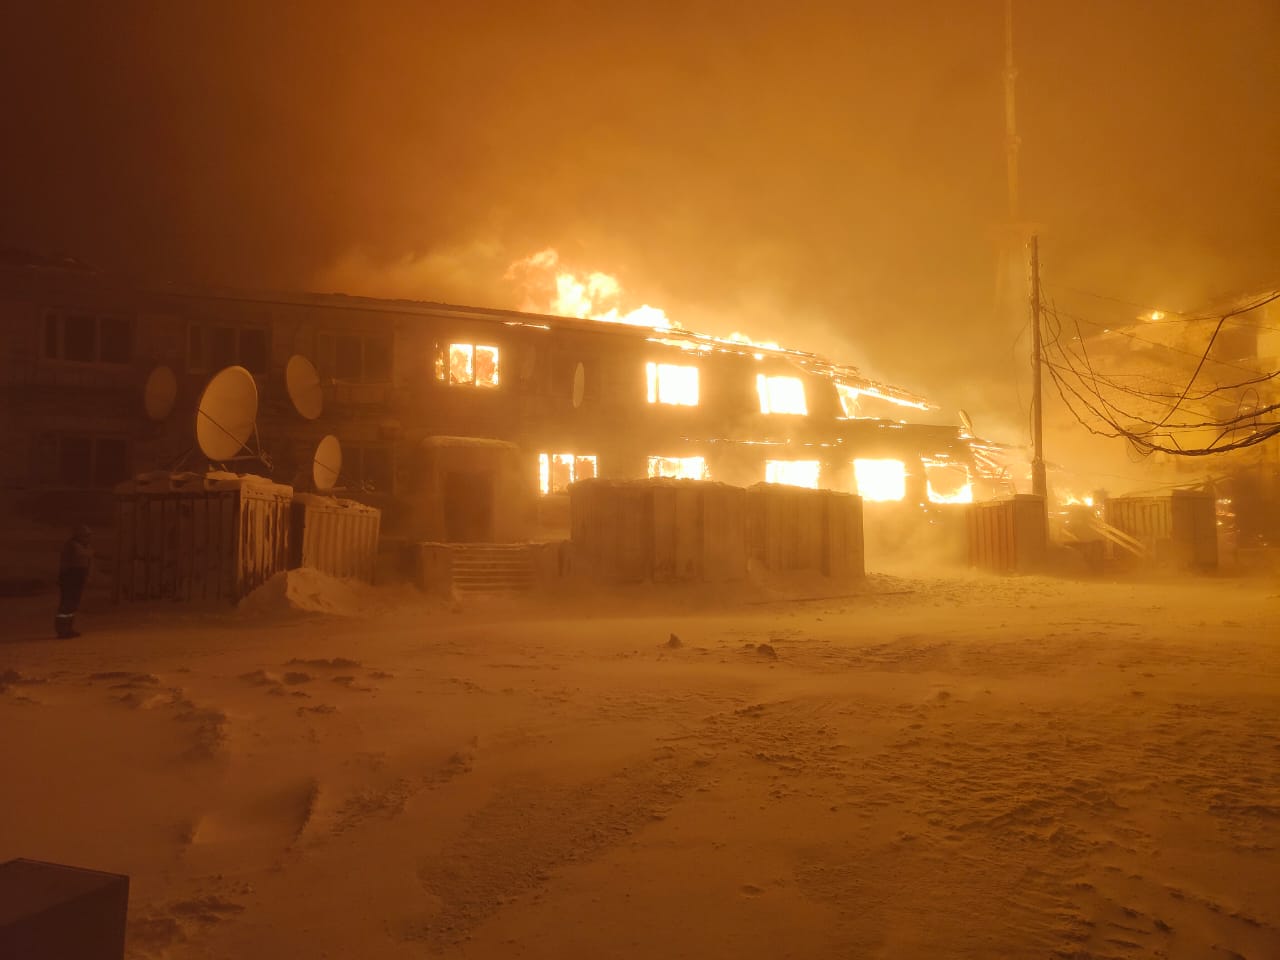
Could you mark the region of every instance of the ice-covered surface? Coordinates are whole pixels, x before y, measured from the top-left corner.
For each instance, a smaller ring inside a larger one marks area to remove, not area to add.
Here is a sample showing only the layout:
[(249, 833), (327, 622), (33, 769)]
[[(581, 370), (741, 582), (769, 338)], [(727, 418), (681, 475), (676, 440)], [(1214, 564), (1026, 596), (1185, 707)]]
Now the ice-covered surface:
[[(596, 598), (572, 616), (568, 601), (447, 613), (399, 593), (341, 592), (304, 576), (275, 582), (259, 614), (243, 608), (212, 619), (89, 608), (77, 641), (23, 640), (47, 629), (48, 612), (29, 601), (7, 601), (0, 657), (0, 859), (24, 855), (131, 874), (130, 957), (675, 957), (1280, 957), (1280, 584), (1224, 580), (1095, 584), (1032, 578), (874, 576), (858, 596), (796, 602), (641, 591)], [(314, 616), (316, 606), (355, 615)], [(309, 606), (301, 620), (276, 615)]]

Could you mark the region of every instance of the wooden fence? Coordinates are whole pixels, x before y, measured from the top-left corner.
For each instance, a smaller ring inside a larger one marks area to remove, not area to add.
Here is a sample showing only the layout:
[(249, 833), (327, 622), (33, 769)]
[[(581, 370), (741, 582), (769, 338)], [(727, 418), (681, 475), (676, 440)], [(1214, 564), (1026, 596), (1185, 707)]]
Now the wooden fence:
[(235, 602), (288, 565), (290, 487), (255, 477), (188, 475), (140, 477), (117, 488), (115, 595), (117, 602), (159, 599)]
[(1011, 499), (974, 503), (969, 506), (968, 519), (969, 560), (971, 566), (998, 572), (1026, 572), (1039, 568), (1044, 562), (1047, 546), (1047, 517), (1043, 498), (1029, 495), (1017, 495)]
[(1145, 547), (1147, 556), (1154, 564), (1203, 569), (1217, 568), (1218, 562), (1216, 500), (1212, 493), (1193, 491), (1173, 491), (1170, 495), (1160, 496), (1109, 498), (1105, 504), (1105, 518), (1107, 523), (1140, 542)]
[(290, 566), (313, 568), (333, 576), (353, 578), (373, 582), (378, 552), (381, 512), (376, 508), (349, 500), (311, 494), (294, 494), (292, 502), (292, 526), (290, 542)]
[(851, 495), (763, 483), (748, 489), (704, 481), (666, 480), (625, 481), (587, 480), (570, 486), (571, 535), (574, 571), (608, 582), (722, 582), (746, 580), (750, 567), (773, 573), (810, 571), (841, 579), (860, 577), (864, 573), (861, 500)]

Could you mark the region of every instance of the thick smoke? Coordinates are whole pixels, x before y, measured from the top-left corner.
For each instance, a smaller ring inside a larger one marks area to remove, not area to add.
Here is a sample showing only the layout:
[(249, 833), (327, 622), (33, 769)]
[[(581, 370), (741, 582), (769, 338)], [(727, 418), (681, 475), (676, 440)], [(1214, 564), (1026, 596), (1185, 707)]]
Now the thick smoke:
[[(0, 153), (0, 245), (62, 253), (147, 275), (260, 288), (306, 288), (520, 307), (506, 273), (510, 263), (550, 246), (579, 268), (613, 274), (634, 304), (653, 304), (684, 325), (830, 353), (1003, 429), (1020, 430), (1026, 343), (1015, 344), (1019, 323), (994, 311), (996, 240), (1005, 213), (1002, 3), (992, 0), (958, 10), (950, 0), (894, 5), (864, 0), (836, 6), (711, 4), (351, 4), (320, 0), (297, 7), (249, 2), (166, 4), (125, 0), (107, 5), (9, 4), (0, 23), (0, 76), (7, 146)], [(1015, 2), (1023, 216), (1039, 223), (1048, 293), (1079, 289), (1183, 309), (1211, 294), (1267, 284), (1280, 272), (1280, 57), (1280, 7), (1269, 0), (1147, 3), (1090, 0), (1067, 6)]]

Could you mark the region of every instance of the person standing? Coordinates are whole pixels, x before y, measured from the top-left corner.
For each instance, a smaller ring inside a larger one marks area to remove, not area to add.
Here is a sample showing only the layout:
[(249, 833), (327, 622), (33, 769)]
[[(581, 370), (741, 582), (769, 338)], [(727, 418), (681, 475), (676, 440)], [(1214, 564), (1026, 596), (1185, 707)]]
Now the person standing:
[(87, 526), (79, 525), (73, 532), (62, 548), (58, 580), (60, 593), (59, 607), (55, 619), (55, 631), (58, 638), (72, 638), (80, 635), (74, 628), (74, 618), (79, 606), (92, 563), (93, 553), (90, 545), (91, 531)]

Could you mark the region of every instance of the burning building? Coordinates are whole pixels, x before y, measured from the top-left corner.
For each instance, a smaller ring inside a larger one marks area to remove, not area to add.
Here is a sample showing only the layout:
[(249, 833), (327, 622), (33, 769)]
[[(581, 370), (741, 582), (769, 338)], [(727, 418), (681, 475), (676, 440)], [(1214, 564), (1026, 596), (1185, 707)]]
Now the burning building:
[[(317, 441), (329, 433), (340, 437), (344, 453), (339, 489), (383, 510), (383, 541), (497, 543), (556, 538), (568, 532), (568, 486), (584, 479), (688, 478), (745, 486), (765, 482), (856, 493), (872, 505), (965, 502), (999, 493), (1000, 484), (988, 455), (959, 427), (937, 425), (935, 408), (925, 399), (814, 354), (656, 325), (343, 295), (261, 294), (136, 283), (77, 265), (23, 259), (0, 268), (0, 312), (7, 330), (0, 374), (5, 400), (0, 427), (8, 452), (0, 481), (25, 512), (61, 522), (71, 515), (108, 518), (112, 485), (143, 470), (206, 467), (192, 440), (195, 401), (212, 374), (234, 364), (253, 374), (261, 401), (256, 424), (262, 455), (247, 468), (305, 490)], [(286, 367), (295, 356), (307, 357), (319, 375), (323, 414), (301, 418), (286, 389)], [(146, 409), (143, 384), (158, 376), (174, 394), (166, 409)]]

